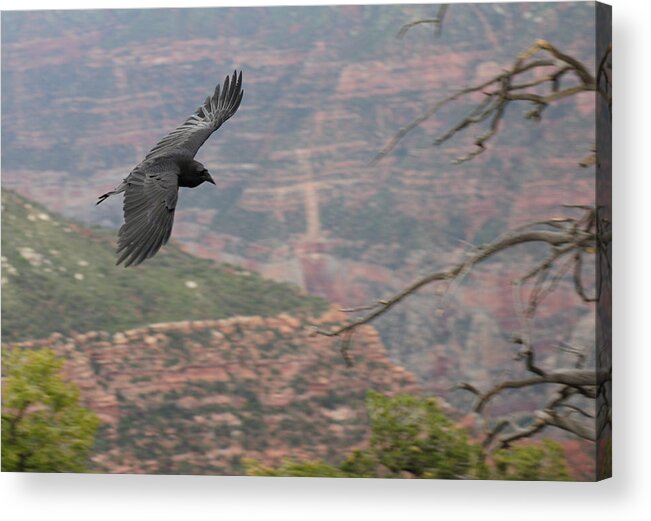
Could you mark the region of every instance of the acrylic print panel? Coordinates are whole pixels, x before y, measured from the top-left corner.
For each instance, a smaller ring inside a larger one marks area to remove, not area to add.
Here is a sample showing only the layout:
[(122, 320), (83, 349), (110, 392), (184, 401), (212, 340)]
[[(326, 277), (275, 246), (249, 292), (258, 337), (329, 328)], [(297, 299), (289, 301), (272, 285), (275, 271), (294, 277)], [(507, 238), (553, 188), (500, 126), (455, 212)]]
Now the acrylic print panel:
[(590, 481), (610, 476), (610, 242), (610, 130), (611, 98), (610, 7), (590, 2), (2, 12), (2, 284), (3, 391), (2, 466), (5, 471)]

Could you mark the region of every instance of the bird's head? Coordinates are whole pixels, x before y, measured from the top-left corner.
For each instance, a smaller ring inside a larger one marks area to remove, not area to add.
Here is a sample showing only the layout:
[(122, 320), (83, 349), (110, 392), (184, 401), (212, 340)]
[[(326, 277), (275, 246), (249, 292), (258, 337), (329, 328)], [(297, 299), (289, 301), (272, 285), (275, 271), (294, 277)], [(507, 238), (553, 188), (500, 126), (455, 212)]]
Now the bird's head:
[(207, 169), (204, 169), (201, 173), (203, 181), (211, 183), (214, 185), (215, 185), (215, 183), (213, 179)]
[(196, 172), (201, 180), (201, 182), (208, 182), (214, 185), (215, 183), (213, 179), (208, 171), (202, 164), (198, 163), (197, 164)]

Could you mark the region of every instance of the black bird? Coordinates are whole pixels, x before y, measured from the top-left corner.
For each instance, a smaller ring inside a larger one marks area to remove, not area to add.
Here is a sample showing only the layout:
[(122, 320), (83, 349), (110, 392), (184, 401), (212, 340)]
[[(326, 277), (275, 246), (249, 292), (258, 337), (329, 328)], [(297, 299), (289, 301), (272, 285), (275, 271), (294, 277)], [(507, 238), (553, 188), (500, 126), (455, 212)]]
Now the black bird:
[(193, 188), (206, 181), (215, 184), (207, 169), (199, 162), (194, 160), (194, 156), (208, 137), (236, 112), (243, 97), (242, 74), (235, 71), (231, 77), (226, 76), (222, 90), (218, 84), (212, 96), (208, 96), (203, 104), (181, 125), (160, 141), (115, 189), (99, 197), (97, 205), (112, 195), (125, 192), (123, 208), (124, 222), (119, 231), (117, 252), (118, 256), (117, 264), (124, 262), (124, 266), (136, 265), (153, 256), (168, 240), (171, 234), (179, 187)]

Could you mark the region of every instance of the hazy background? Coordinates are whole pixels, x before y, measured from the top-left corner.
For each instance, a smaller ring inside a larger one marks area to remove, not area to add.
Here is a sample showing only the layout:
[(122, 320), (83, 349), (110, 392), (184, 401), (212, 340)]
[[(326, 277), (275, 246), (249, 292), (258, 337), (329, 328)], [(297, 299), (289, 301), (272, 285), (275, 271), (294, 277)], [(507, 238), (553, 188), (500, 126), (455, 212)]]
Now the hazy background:
[[(434, 137), (461, 116), (463, 106), (452, 106), (408, 136), (394, 152), (376, 167), (367, 163), (399, 128), (455, 89), (496, 74), (537, 38), (543, 38), (593, 67), (594, 12), (590, 3), (453, 5), (446, 17), (441, 38), (435, 39), (429, 26), (415, 27), (401, 41), (394, 36), (405, 22), (436, 15), (437, 6), (370, 6), (79, 11), (5, 12), (2, 17), (2, 186), (84, 224), (117, 228), (122, 220), (119, 199), (94, 207), (95, 197), (116, 185), (161, 137), (188, 116), (223, 77), (235, 68), (243, 70), (245, 97), (238, 114), (204, 145), (198, 156), (213, 174), (218, 186), (182, 192), (173, 237), (189, 252), (290, 283), (335, 305), (360, 305), (389, 295), (416, 277), (460, 259), (469, 244), (479, 244), (514, 226), (560, 212), (559, 204), (592, 202), (594, 171), (576, 166), (594, 140), (593, 97), (577, 96), (549, 108), (538, 125), (521, 118), (527, 107), (508, 111), (503, 130), (484, 155), (459, 167), (449, 161), (470, 149), (472, 134), (439, 148), (430, 147)], [(411, 372), (421, 391), (439, 394), (458, 407), (466, 404), (447, 390), (457, 381), (487, 382), (510, 372), (513, 347), (508, 341), (516, 326), (509, 283), (515, 270), (541, 254), (531, 248), (516, 259), (501, 258), (478, 269), (448, 301), (441, 315), (436, 296), (426, 290), (375, 324), (391, 362)], [(22, 287), (25, 272), (38, 272), (50, 285), (40, 301), (56, 290), (67, 292), (52, 315), (54, 322), (95, 309), (100, 318), (122, 301), (107, 301), (85, 258), (68, 259), (88, 272), (66, 266), (69, 286), (59, 289), (60, 274), (46, 263), (57, 255), (38, 250), (39, 234), (28, 244), (27, 228), (7, 228), (3, 217), (3, 253), (19, 275), (9, 281), (3, 296), (3, 317), (13, 308), (23, 320), (34, 322), (26, 310), (34, 308), (25, 295), (38, 289)], [(542, 307), (537, 321), (539, 348), (550, 366), (565, 364), (559, 345), (566, 340), (590, 345), (594, 324), (592, 311), (580, 304), (567, 283)], [(161, 318), (154, 300), (132, 298), (137, 319), (124, 324), (131, 326), (189, 318), (222, 318), (217, 310), (206, 316), (180, 316), (178, 309), (187, 309), (186, 301)], [(4, 337), (18, 340), (45, 337), (45, 331), (26, 336), (22, 325), (4, 319)], [(71, 324), (64, 334), (112, 328), (99, 323)], [(242, 304), (227, 315), (272, 313)], [(162, 254), (135, 272), (166, 266)], [(45, 221), (28, 210), (20, 223)], [(102, 266), (101, 277), (110, 282), (113, 272)], [(523, 396), (519, 407), (528, 410), (530, 397)], [(73, 306), (82, 298), (91, 299), (79, 310)], [(249, 299), (256, 299), (262, 290), (252, 288)]]

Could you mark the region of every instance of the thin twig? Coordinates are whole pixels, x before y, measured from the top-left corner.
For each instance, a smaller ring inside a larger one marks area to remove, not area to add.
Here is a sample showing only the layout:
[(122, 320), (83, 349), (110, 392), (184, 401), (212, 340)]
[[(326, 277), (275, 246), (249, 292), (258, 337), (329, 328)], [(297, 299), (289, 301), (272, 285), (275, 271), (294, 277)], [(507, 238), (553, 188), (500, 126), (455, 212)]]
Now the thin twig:
[(491, 399), (505, 390), (510, 389), (516, 389), (538, 385), (551, 384), (561, 384), (579, 389), (585, 386), (595, 387), (599, 380), (606, 377), (605, 371), (597, 371), (582, 369), (574, 369), (572, 370), (559, 370), (555, 372), (549, 372), (542, 376), (538, 376), (517, 380), (505, 381), (498, 384), (484, 394), (483, 394), (475, 407), (475, 412), (480, 413)]
[(442, 4), (439, 8), (438, 12), (435, 18), (427, 19), (423, 19), (417, 20), (413, 22), (408, 23), (402, 26), (396, 36), (397, 38), (402, 39), (410, 29), (418, 25), (425, 24), (434, 24), (434, 36), (438, 38), (441, 34), (443, 21), (449, 4)]
[[(511, 68), (478, 85), (460, 89), (436, 104), (402, 128), (395, 134), (369, 164), (374, 165), (389, 154), (407, 134), (437, 113), (442, 107), (472, 93), (483, 92), (486, 97), (475, 106), (466, 117), (433, 141), (435, 145), (440, 145), (450, 139), (455, 135), (473, 125), (480, 125), (490, 118), (490, 125), (486, 131), (475, 138), (474, 149), (452, 161), (456, 164), (470, 160), (487, 150), (487, 144), (498, 132), (508, 104), (514, 101), (526, 101), (534, 104), (534, 108), (525, 115), (527, 119), (540, 120), (543, 111), (549, 104), (582, 92), (597, 91), (597, 82), (582, 63), (561, 51), (545, 40), (538, 40), (518, 57)], [(552, 69), (541, 78), (527, 81), (515, 81), (517, 77), (532, 70), (543, 70)], [(560, 89), (560, 79), (573, 72), (579, 83)], [(436, 19), (427, 19), (413, 22), (404, 26), (399, 34), (404, 35), (411, 27), (423, 23), (435, 23)], [(532, 91), (546, 84), (550, 84), (549, 93), (543, 94)], [(532, 59), (539, 53), (547, 54), (554, 59)], [(604, 66), (599, 78), (608, 77)]]

